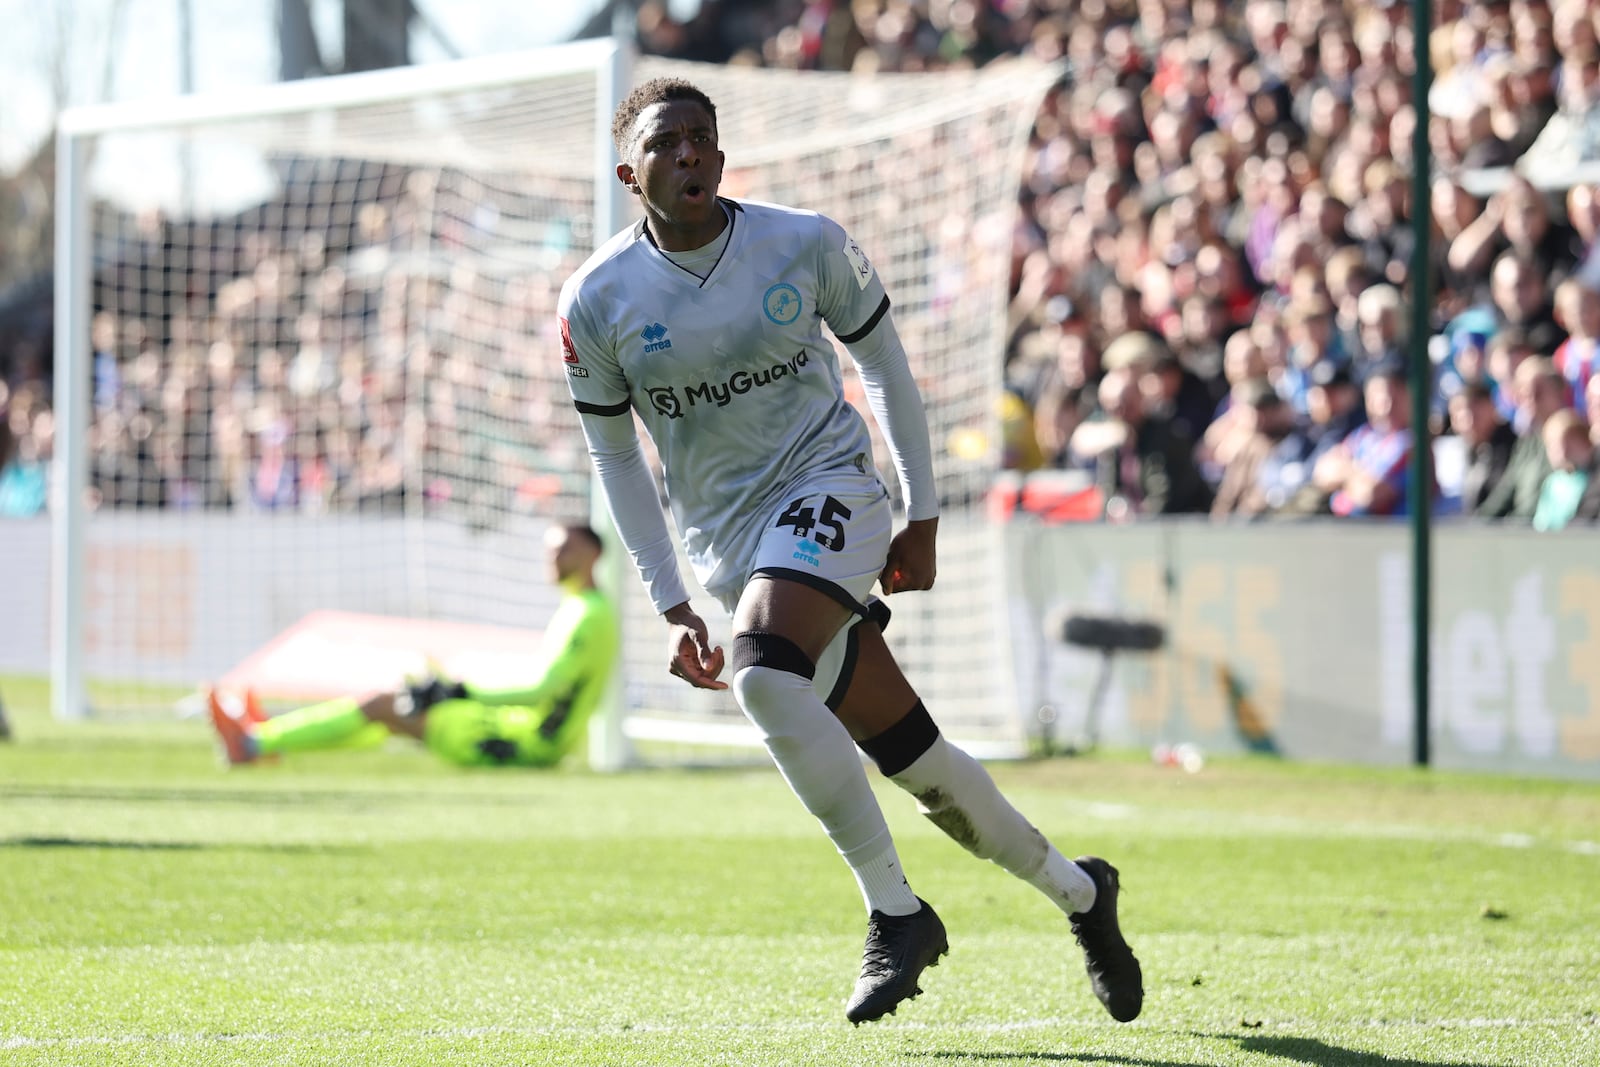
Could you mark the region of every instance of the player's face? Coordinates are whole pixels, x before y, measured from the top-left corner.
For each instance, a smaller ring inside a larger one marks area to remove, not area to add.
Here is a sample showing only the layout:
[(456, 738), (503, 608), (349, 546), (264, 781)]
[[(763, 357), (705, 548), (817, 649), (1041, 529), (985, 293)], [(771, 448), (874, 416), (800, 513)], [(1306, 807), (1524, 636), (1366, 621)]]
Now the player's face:
[(719, 150), (714, 119), (699, 103), (675, 100), (653, 105), (642, 112), (636, 122), (628, 160), (617, 167), (618, 178), (642, 201), (652, 235), (661, 247), (670, 251), (686, 251), (706, 245), (720, 233), (727, 220), (715, 199), (723, 170), (723, 153)]
[(582, 536), (574, 533), (561, 526), (554, 526), (547, 531), (545, 542), (547, 563), (552, 580), (560, 582), (581, 574), (586, 566), (592, 562), (594, 555), (593, 546)]

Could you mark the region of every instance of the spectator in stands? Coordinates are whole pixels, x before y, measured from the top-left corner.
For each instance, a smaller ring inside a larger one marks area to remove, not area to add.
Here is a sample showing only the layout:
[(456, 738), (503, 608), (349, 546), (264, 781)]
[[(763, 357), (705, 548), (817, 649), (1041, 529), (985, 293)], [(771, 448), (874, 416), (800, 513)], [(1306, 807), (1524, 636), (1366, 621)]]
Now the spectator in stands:
[(1436, 306), (1442, 319), (1452, 319), (1477, 299), (1478, 277), (1474, 272), (1457, 269), (1450, 264), (1448, 250), (1452, 242), (1481, 214), (1482, 204), (1455, 180), (1446, 175), (1435, 179), (1431, 187), (1432, 209), (1435, 237), (1430, 249), (1431, 270), (1435, 288)]
[(1533, 521), (1534, 528), (1542, 532), (1563, 529), (1575, 516), (1594, 472), (1596, 449), (1590, 438), (1590, 428), (1582, 416), (1569, 408), (1553, 413), (1543, 426), (1541, 434), (1551, 470), (1544, 479)]
[(1352, 372), (1357, 381), (1364, 383), (1378, 367), (1404, 366), (1407, 360), (1404, 338), (1403, 305), (1400, 291), (1390, 284), (1378, 284), (1366, 289), (1357, 300), (1358, 329), (1353, 345)]
[(1283, 316), (1289, 340), (1288, 362), (1276, 384), (1297, 415), (1303, 415), (1308, 411), (1307, 399), (1316, 367), (1325, 362), (1341, 365), (1346, 363), (1342, 339), (1335, 329), (1333, 305), (1324, 295), (1313, 295), (1289, 305)]
[(1244, 385), (1235, 408), (1240, 411), (1249, 437), (1224, 468), (1211, 511), (1214, 520), (1231, 517), (1252, 518), (1271, 512), (1284, 504), (1294, 488), (1285, 477), (1285, 468), (1302, 464), (1308, 451), (1308, 442), (1295, 428), (1293, 410), (1265, 379), (1254, 379)]
[[(1600, 470), (1592, 469), (1584, 495), (1580, 501), (1574, 516), (1575, 521), (1586, 523), (1600, 522)], [(1585, 398), (1586, 420), (1590, 428), (1590, 441), (1596, 452), (1596, 456), (1600, 458), (1600, 374), (1590, 378)], [(1595, 466), (1600, 467), (1600, 459)]]
[(1230, 336), (1224, 348), (1224, 371), (1228, 392), (1220, 402), (1197, 447), (1196, 459), (1209, 484), (1220, 482), (1224, 469), (1249, 438), (1254, 428), (1245, 405), (1247, 385), (1257, 379), (1271, 381), (1269, 364), (1255, 338), (1256, 331), (1241, 330)]
[(1147, 362), (1138, 366), (1139, 384), (1147, 414), (1168, 420), (1174, 429), (1192, 442), (1200, 440), (1210, 422), (1218, 404), (1217, 396), (1206, 380), (1189, 368), (1171, 351), (1159, 351)]
[(46, 448), (52, 422), (52, 415), (45, 410), (30, 415), (28, 408), (19, 405), (6, 412), (4, 403), (0, 403), (0, 518), (24, 518), (39, 514), (45, 509), (48, 475)]
[(1485, 308), (1468, 308), (1447, 325), (1445, 333), (1436, 339), (1445, 345), (1445, 357), (1438, 361), (1435, 376), (1435, 393), (1431, 410), (1437, 416), (1447, 416), (1449, 402), (1465, 383), (1488, 380), (1488, 350), (1497, 325), (1495, 317)]
[(1600, 446), (1600, 375), (1592, 375), (1588, 383), (1584, 398), (1584, 412), (1591, 427), (1591, 435)]
[(1402, 285), (1407, 277), (1414, 244), (1414, 236), (1407, 206), (1408, 193), (1406, 177), (1393, 162), (1387, 159), (1378, 159), (1367, 167), (1364, 177), (1364, 197), (1351, 214), (1350, 230), (1359, 236), (1366, 269), (1392, 285)]
[(1568, 278), (1557, 286), (1555, 300), (1555, 317), (1557, 325), (1569, 335), (1554, 351), (1554, 362), (1571, 387), (1575, 407), (1582, 410), (1588, 384), (1596, 369), (1597, 358), (1600, 354), (1600, 293), (1588, 288), (1575, 278)]
[(1211, 503), (1211, 493), (1194, 463), (1194, 443), (1160, 416), (1146, 416), (1135, 371), (1126, 365), (1107, 372), (1098, 389), (1103, 418), (1079, 426), (1071, 442), (1075, 453), (1095, 462), (1109, 519), (1120, 520), (1143, 516), (1207, 511)]
[(1569, 220), (1577, 235), (1580, 249), (1575, 275), (1580, 282), (1591, 289), (1600, 290), (1600, 184), (1578, 183), (1570, 189), (1567, 196), (1567, 211)]
[(1396, 363), (1376, 366), (1369, 374), (1363, 392), (1368, 422), (1320, 457), (1313, 473), (1314, 486), (1328, 495), (1328, 509), (1338, 516), (1383, 516), (1405, 514), (1412, 435), (1410, 420), (1409, 392), (1404, 370)]
[[(1511, 160), (1521, 157), (1533, 144), (1557, 109), (1548, 62), (1514, 56), (1497, 58), (1489, 67), (1488, 105), (1493, 136), (1504, 145)], [(1518, 42), (1531, 56), (1538, 51), (1537, 30), (1531, 29), (1518, 35)], [(1525, 24), (1532, 20), (1518, 20)]]
[(1523, 330), (1514, 326), (1507, 326), (1493, 333), (1490, 337), (1486, 351), (1486, 366), (1490, 384), (1495, 393), (1496, 406), (1502, 417), (1508, 421), (1519, 437), (1527, 432), (1528, 409), (1518, 396), (1517, 373), (1522, 363), (1535, 354)]
[(1544, 284), (1552, 286), (1571, 271), (1577, 260), (1576, 236), (1569, 228), (1554, 222), (1546, 196), (1524, 177), (1514, 174), (1504, 189), (1490, 197), (1481, 216), (1465, 228), (1450, 244), (1447, 263), (1455, 271), (1478, 273), (1493, 265), (1497, 273), (1502, 257), (1510, 255)]
[(1463, 474), (1458, 490), (1461, 514), (1476, 515), (1485, 501), (1504, 476), (1518, 437), (1496, 409), (1492, 388), (1480, 379), (1466, 382), (1449, 400), (1450, 427), (1463, 443)]
[(1554, 352), (1564, 335), (1555, 321), (1546, 278), (1532, 260), (1507, 252), (1494, 262), (1491, 277), (1491, 300), (1502, 326), (1515, 326), (1521, 330), (1536, 354), (1548, 356)]
[(1537, 509), (1544, 481), (1552, 469), (1543, 436), (1545, 422), (1558, 411), (1570, 409), (1567, 382), (1549, 357), (1533, 356), (1520, 361), (1515, 373), (1514, 391), (1518, 401), (1519, 437), (1509, 459), (1505, 472), (1475, 513), (1487, 518), (1507, 518), (1530, 523)]

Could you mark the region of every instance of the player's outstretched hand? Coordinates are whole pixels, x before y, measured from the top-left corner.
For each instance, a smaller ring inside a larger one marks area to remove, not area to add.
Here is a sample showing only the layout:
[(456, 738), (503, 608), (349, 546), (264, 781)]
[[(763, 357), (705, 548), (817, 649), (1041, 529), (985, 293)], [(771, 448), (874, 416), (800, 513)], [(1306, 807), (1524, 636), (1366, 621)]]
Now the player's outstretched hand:
[(699, 689), (726, 690), (729, 684), (718, 679), (725, 663), (723, 648), (710, 646), (707, 625), (685, 602), (668, 610), (663, 616), (671, 627), (670, 640), (671, 661), (669, 667), (670, 673), (687, 681)]
[(879, 583), (885, 595), (908, 590), (926, 590), (933, 586), (936, 575), (936, 535), (938, 520), (934, 518), (911, 522), (892, 539), (885, 565), (880, 575)]

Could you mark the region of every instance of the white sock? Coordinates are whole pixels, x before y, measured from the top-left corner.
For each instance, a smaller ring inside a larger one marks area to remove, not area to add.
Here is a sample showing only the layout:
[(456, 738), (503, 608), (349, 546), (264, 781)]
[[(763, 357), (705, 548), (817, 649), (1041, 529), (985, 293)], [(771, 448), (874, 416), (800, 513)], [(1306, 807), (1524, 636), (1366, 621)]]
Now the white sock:
[(992, 861), (1039, 890), (1069, 915), (1090, 909), (1097, 893), (1093, 882), (1085, 872), (1063, 855), (1005, 799), (982, 764), (938, 735), (929, 749), (891, 780), (918, 799), (919, 810), (958, 843), (976, 855)]
[(920, 911), (921, 904), (911, 890), (901, 868), (895, 848), (891, 843), (885, 851), (852, 867), (866, 907), (868, 911), (879, 911), (889, 915), (907, 915)]
[(921, 909), (901, 870), (894, 845), (855, 746), (846, 729), (812, 690), (810, 680), (790, 672), (759, 666), (741, 668), (732, 681), (733, 692), (742, 709), (763, 734), (766, 745), (781, 773), (804, 806), (818, 819), (855, 876), (868, 909), (891, 915), (911, 914)]

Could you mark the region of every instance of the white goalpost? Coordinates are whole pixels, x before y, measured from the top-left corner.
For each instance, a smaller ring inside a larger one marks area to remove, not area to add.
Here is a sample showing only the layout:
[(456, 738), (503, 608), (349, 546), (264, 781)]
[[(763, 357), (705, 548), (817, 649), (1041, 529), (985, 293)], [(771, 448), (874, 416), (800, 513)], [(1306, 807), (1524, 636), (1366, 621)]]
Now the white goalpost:
[[(633, 57), (612, 41), (587, 41), (531, 53), (287, 84), (232, 95), (74, 109), (62, 117), (58, 142), (57, 442), (52, 489), (51, 703), (59, 718), (165, 711), (252, 664), (270, 699), (303, 696), (284, 664), (318, 661), (325, 684), (338, 678), (341, 627), (366, 626), (365, 676), (427, 668), (382, 621), (421, 622), (469, 661), (507, 670), (556, 602), (540, 561), (541, 530), (551, 522), (596, 518), (589, 464), (561, 371), (554, 302), (563, 279), (636, 210), (614, 178), (609, 116), (631, 83), (666, 73), (695, 80), (718, 102), (728, 194), (815, 208), (838, 219), (875, 259), (927, 401), (943, 510), (938, 588), (894, 600), (889, 640), (946, 731), (983, 755), (1019, 754), (1027, 739), (1010, 664), (1001, 537), (985, 515), (985, 495), (999, 464), (998, 411), (1012, 232), (1029, 125), (1056, 72), (1024, 63), (942, 74), (864, 76), (735, 69)], [(605, 584), (622, 601), (626, 640), (613, 707), (590, 735), (594, 765), (714, 759), (755, 744), (730, 697), (693, 691), (665, 673), (665, 635), (622, 551), (611, 551)], [(696, 603), (716, 629), (720, 610)]]

